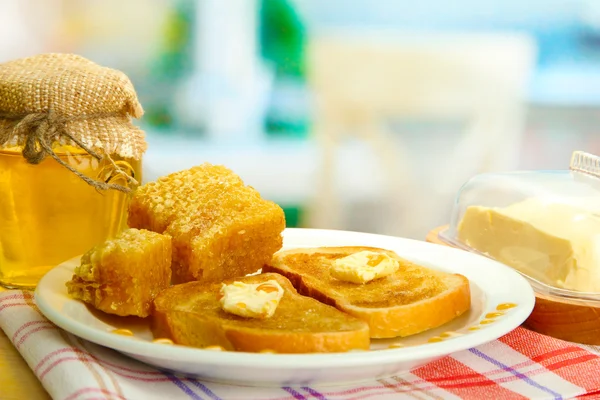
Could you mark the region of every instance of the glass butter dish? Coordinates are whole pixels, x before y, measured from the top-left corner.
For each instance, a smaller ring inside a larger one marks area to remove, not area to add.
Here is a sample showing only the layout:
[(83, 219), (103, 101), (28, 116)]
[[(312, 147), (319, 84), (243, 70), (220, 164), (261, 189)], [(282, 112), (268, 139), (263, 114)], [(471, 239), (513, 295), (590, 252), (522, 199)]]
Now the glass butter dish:
[(600, 306), (600, 157), (577, 151), (572, 156), (569, 170), (556, 171), (523, 171), (477, 175), (462, 186), (456, 198), (449, 227), (440, 233), (440, 239), (450, 245), (487, 256), (514, 268), (527, 278), (537, 294), (548, 296), (554, 300), (569, 299)]

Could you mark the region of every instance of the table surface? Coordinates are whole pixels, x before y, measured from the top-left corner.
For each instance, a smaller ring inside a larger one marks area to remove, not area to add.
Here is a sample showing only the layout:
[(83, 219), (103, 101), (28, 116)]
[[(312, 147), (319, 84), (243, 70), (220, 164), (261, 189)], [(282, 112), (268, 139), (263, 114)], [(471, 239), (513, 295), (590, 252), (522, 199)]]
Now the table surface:
[[(46, 399), (50, 399), (50, 397), (24, 360), (12, 344), (7, 336), (0, 329), (0, 399), (5, 400), (19, 400), (26, 399), (31, 400)], [(444, 244), (437, 239), (438, 232), (444, 227), (440, 227), (431, 231), (427, 237), (427, 241), (435, 243)], [(0, 291), (5, 290), (0, 287)]]
[(429, 232), (426, 237), (426, 241), (432, 243), (448, 246), (447, 244), (439, 239), (439, 233), (448, 227), (448, 225), (446, 225), (434, 229)]

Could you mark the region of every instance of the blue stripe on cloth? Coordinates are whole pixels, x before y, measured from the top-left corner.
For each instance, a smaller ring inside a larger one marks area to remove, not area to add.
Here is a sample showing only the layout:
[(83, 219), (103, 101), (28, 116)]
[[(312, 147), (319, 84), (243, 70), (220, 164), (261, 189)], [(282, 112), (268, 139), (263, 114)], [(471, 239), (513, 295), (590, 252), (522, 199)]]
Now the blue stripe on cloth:
[(514, 375), (525, 382), (530, 385), (554, 396), (555, 400), (561, 400), (562, 396), (558, 393), (546, 387), (541, 385), (525, 375), (493, 358), (474, 348), (468, 350), (483, 359), (493, 364)]
[(297, 400), (306, 400), (306, 397), (302, 394), (290, 387), (282, 387), (282, 389), (290, 394)]
[(189, 382), (193, 385), (197, 387), (201, 390), (212, 399), (215, 400), (221, 400), (221, 398), (211, 391), (208, 387), (201, 383), (195, 380), (189, 380)]
[(327, 400), (325, 396), (324, 395), (309, 387), (303, 387), (301, 388), (310, 394), (314, 397), (320, 400)]
[(168, 379), (178, 387), (192, 399), (197, 400), (204, 400), (197, 394), (181, 380), (175, 376), (165, 371), (161, 371)]

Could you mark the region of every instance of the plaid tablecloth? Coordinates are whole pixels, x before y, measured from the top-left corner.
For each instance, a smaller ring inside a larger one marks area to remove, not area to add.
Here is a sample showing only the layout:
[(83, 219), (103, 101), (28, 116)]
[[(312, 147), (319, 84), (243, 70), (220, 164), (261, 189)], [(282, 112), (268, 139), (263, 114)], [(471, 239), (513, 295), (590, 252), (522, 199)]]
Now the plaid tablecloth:
[(258, 388), (217, 384), (179, 377), (128, 358), (116, 352), (80, 339), (59, 329), (42, 316), (35, 304), (31, 293), (18, 291), (0, 292), (0, 327), (7, 335), (51, 396), (60, 400), (125, 399), (247, 399), (292, 400), (315, 399), (460, 399), (562, 399), (584, 396), (588, 398), (600, 398), (600, 349), (561, 341), (520, 328), (493, 342), (465, 351), (459, 352), (400, 376), (344, 387), (300, 387)]

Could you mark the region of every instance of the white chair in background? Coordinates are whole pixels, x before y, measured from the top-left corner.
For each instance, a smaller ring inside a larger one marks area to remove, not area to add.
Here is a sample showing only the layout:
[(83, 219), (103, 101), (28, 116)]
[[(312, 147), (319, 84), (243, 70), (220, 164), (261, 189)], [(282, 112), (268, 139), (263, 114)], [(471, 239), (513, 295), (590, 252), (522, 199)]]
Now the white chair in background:
[[(314, 203), (309, 206), (308, 226), (323, 228), (344, 228), (341, 194), (336, 186), (336, 177), (343, 176), (343, 171), (336, 171), (336, 154), (347, 138), (357, 138), (371, 146), (381, 161), (380, 169), (385, 176), (385, 186), (381, 205), (390, 213), (379, 232), (410, 237), (424, 237), (424, 229), (444, 219), (448, 204), (462, 183), (474, 174), (489, 171), (517, 169), (524, 121), (524, 98), (528, 80), (535, 58), (535, 46), (528, 36), (517, 34), (418, 34), (391, 32), (338, 32), (314, 34), (308, 48), (308, 82), (315, 99), (313, 135), (319, 146), (322, 158)], [(409, 147), (402, 132), (392, 132), (386, 123), (393, 119), (415, 118), (428, 121), (464, 121), (465, 129), (457, 140), (441, 152), (434, 141), (427, 149), (416, 150)]]

